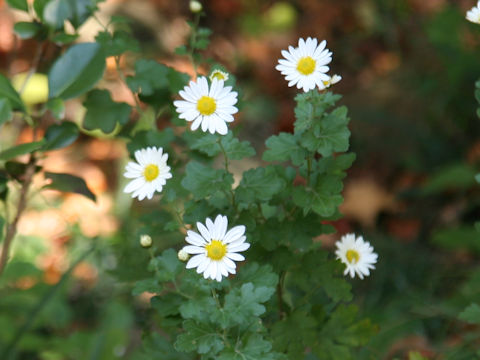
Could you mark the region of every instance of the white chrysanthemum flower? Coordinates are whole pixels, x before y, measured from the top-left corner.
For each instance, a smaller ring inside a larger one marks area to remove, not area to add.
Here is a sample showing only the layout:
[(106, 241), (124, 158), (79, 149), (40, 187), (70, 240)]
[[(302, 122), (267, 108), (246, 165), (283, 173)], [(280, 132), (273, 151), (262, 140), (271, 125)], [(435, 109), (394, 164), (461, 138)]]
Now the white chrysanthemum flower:
[(466, 15), (466, 19), (474, 23), (480, 24), (480, 1), (478, 1), (477, 6), (472, 8), (471, 10), (467, 11)]
[(210, 218), (206, 218), (206, 226), (197, 221), (197, 228), (200, 234), (193, 231), (189, 230), (185, 239), (190, 245), (183, 248), (187, 253), (195, 255), (187, 262), (186, 269), (196, 268), (197, 273), (202, 273), (205, 279), (210, 278), (221, 282), (222, 276), (228, 277), (229, 273), (236, 274), (236, 265), (234, 261), (241, 261), (245, 260), (244, 256), (237, 253), (247, 250), (251, 245), (245, 242), (246, 238), (245, 234), (245, 226), (241, 225), (234, 227), (227, 232), (228, 220), (226, 216), (218, 215), (213, 223)]
[(135, 151), (134, 155), (137, 162), (130, 161), (126, 166), (124, 176), (133, 180), (128, 183), (124, 189), (124, 193), (132, 193), (132, 198), (138, 197), (138, 200), (142, 200), (146, 197), (151, 200), (155, 191), (162, 192), (162, 186), (166, 184), (166, 180), (172, 177), (169, 166), (167, 166), (168, 154), (163, 152), (162, 147), (148, 147), (148, 148)]
[(373, 248), (369, 242), (365, 242), (362, 236), (356, 238), (355, 234), (347, 234), (341, 237), (341, 240), (336, 242), (337, 249), (335, 252), (337, 259), (340, 259), (346, 266), (344, 273), (345, 276), (348, 272), (353, 279), (356, 273), (361, 279), (370, 274), (370, 269), (375, 269), (374, 265), (377, 261), (378, 255), (373, 252)]
[(320, 86), (319, 89), (322, 90), (326, 89), (339, 82), (343, 78), (339, 75), (336, 74), (330, 77), (329, 75), (329, 80), (324, 81), (323, 80), (321, 88)]
[(279, 59), (279, 64), (275, 67), (285, 76), (285, 80), (289, 81), (288, 86), (292, 86), (296, 85), (298, 89), (303, 88), (304, 92), (308, 92), (316, 87), (322, 88), (323, 81), (327, 81), (331, 78), (326, 74), (329, 70), (328, 64), (332, 61), (332, 53), (326, 47), (326, 42), (324, 39), (319, 45), (316, 38), (309, 38), (305, 41), (303, 38), (299, 38), (298, 47), (289, 46), (288, 51), (284, 50), (281, 52), (285, 59)]
[(188, 121), (193, 121), (190, 129), (195, 130), (201, 125), (201, 129), (205, 132), (208, 130), (212, 135), (216, 132), (222, 135), (226, 135), (228, 131), (226, 123), (235, 121), (233, 115), (239, 111), (234, 105), (237, 103), (237, 92), (233, 91), (231, 86), (224, 86), (224, 81), (214, 78), (211, 83), (210, 88), (206, 77), (199, 77), (197, 82), (191, 81), (188, 86), (185, 86), (183, 91), (178, 92), (184, 100), (173, 101), (177, 111), (180, 115), (178, 116)]
[(224, 82), (228, 80), (229, 78), (229, 74), (218, 69), (214, 69), (209, 76), (209, 78), (212, 82), (215, 78), (218, 80), (223, 80)]

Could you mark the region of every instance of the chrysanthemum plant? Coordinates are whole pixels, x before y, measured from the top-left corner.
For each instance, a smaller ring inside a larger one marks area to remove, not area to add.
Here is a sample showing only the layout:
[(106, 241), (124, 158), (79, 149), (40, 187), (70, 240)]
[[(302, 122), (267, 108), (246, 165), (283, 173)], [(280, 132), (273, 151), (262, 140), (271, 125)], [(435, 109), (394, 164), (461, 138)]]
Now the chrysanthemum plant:
[[(125, 168), (126, 185), (123, 190), (134, 198), (131, 220), (141, 217), (142, 227), (133, 233), (143, 235), (135, 252), (150, 252), (149, 276), (137, 279), (132, 294), (151, 293), (152, 318), (144, 327), (143, 348), (135, 359), (313, 359), (355, 359), (358, 349), (368, 341), (376, 329), (367, 319), (358, 319), (349, 277), (367, 276), (378, 258), (369, 243), (350, 234), (337, 244), (337, 250), (323, 247), (318, 236), (336, 232), (329, 223), (341, 217), (337, 207), (342, 203), (343, 180), (356, 155), (348, 152), (350, 134), (346, 106), (335, 106), (340, 97), (326, 90), (341, 78), (327, 74), (332, 55), (323, 42), (310, 38), (282, 53), (285, 57), (277, 67), (297, 89), (294, 132), (273, 135), (259, 148), (236, 136), (237, 113), (250, 105), (238, 96), (240, 85), (221, 65), (213, 65), (207, 73), (191, 77), (138, 53), (132, 74), (125, 75), (119, 59), (125, 52), (137, 51), (139, 47), (117, 18), (106, 24), (93, 43), (74, 43), (77, 34), (65, 32), (64, 23), (69, 21), (76, 31), (95, 10), (96, 1), (82, 0), (80, 7), (66, 4), (63, 12), (51, 10), (55, 1), (34, 1), (32, 6), (21, 0), (8, 3), (32, 15), (32, 22), (15, 24), (16, 33), (23, 38), (36, 37), (40, 42), (39, 58), (43, 58), (43, 44), (54, 42), (64, 49), (48, 70), (48, 101), (29, 108), (21, 98), (22, 89), (15, 90), (6, 77), (0, 75), (0, 123), (22, 119), (36, 130), (35, 141), (1, 150), (0, 158), (5, 166), (0, 178), (2, 201), (8, 196), (6, 182), (20, 184), (21, 196), (17, 211), (21, 217), (33, 173), (43, 171), (50, 188), (81, 193), (94, 198), (82, 179), (66, 174), (53, 174), (42, 168), (38, 159), (73, 143), (81, 130), (100, 131), (124, 140), (132, 158)], [(114, 101), (110, 93), (99, 84), (104, 72), (106, 57), (113, 57), (120, 77), (129, 88), (136, 103), (135, 107)], [(189, 56), (195, 70), (207, 67), (200, 51), (207, 47), (210, 30), (198, 27), (199, 11), (192, 23), (189, 44), (176, 50), (179, 56)], [(86, 111), (80, 125), (64, 119), (63, 102), (73, 98), (81, 98)], [(256, 157), (263, 164), (237, 175), (232, 172), (231, 162)], [(8, 219), (6, 237), (10, 243), (15, 233), (16, 219)], [(28, 163), (14, 162), (16, 156), (30, 154)], [(53, 125), (46, 125), (50, 116), (56, 117)], [(2, 254), (8, 254), (8, 245), (4, 242)]]

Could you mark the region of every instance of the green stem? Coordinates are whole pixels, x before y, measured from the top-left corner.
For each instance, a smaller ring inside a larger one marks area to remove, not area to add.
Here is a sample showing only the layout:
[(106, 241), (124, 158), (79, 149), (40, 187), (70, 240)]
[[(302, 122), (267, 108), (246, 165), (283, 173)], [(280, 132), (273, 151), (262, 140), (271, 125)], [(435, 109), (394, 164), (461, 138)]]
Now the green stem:
[(196, 13), (194, 19), (193, 26), (191, 27), (192, 31), (190, 41), (190, 48), (189, 57), (194, 69), (195, 77), (198, 75), (198, 66), (194, 58), (195, 46), (197, 34), (197, 30), (199, 25), (199, 22), (201, 15), (200, 13)]
[(25, 322), (19, 330), (18, 329), (13, 338), (6, 347), (4, 351), (0, 355), (0, 359), (4, 359), (7, 360), (11, 358), (12, 352), (17, 344), (30, 328), (37, 317), (46, 305), (53, 297), (60, 288), (65, 282), (70, 275), (79, 263), (81, 262), (89, 255), (95, 250), (95, 246), (93, 246), (82, 254), (69, 268), (62, 276), (59, 282), (52, 287), (30, 311)]
[[(219, 145), (224, 157), (224, 166), (227, 173), (230, 173), (229, 167), (229, 163), (227, 154), (223, 145), (220, 138), (218, 138), (217, 141), (218, 145)], [(236, 212), (237, 207), (236, 205), (235, 194), (232, 188), (230, 186), (230, 193), (231, 197), (232, 205)]]
[(308, 154), (307, 161), (307, 186), (311, 185), (310, 184), (310, 180), (312, 167), (312, 157), (309, 155)]

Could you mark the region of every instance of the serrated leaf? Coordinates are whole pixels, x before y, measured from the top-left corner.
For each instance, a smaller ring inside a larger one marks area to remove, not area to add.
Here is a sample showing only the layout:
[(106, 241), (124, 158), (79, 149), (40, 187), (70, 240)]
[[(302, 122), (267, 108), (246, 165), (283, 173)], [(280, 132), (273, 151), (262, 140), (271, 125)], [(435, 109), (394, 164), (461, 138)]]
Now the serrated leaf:
[(156, 89), (164, 88), (168, 88), (168, 79), (169, 69), (168, 67), (153, 60), (148, 60), (140, 59), (135, 64), (135, 75), (127, 77), (127, 84), (132, 91), (147, 96), (152, 95)]
[(343, 188), (343, 184), (340, 176), (329, 175), (327, 176), (321, 176), (314, 187), (308, 187), (298, 186), (294, 188), (292, 194), (294, 203), (298, 206), (302, 207), (305, 214), (312, 210), (321, 216), (326, 217), (332, 216), (343, 200), (342, 196), (340, 194)]
[(23, 11), (28, 12), (28, 5), (27, 0), (6, 0), (7, 4), (11, 7), (15, 9)]
[(242, 271), (237, 274), (236, 280), (240, 283), (246, 283), (251, 282), (256, 288), (261, 286), (275, 288), (278, 282), (278, 275), (274, 273), (272, 267), (269, 265), (264, 265), (260, 266), (257, 262), (248, 262), (246, 265), (242, 266)]
[(83, 123), (84, 128), (88, 130), (101, 129), (106, 134), (113, 132), (117, 124), (124, 125), (128, 122), (131, 110), (130, 105), (112, 101), (109, 90), (102, 90), (96, 89), (89, 92), (85, 101), (83, 104), (87, 110)]
[(286, 184), (283, 178), (279, 177), (274, 167), (272, 166), (268, 166), (264, 168), (260, 167), (255, 169), (251, 169), (243, 173), (242, 179), (235, 192), (239, 202), (250, 203), (257, 201), (262, 201), (262, 202), (270, 200), (274, 195), (282, 191)]
[(148, 278), (150, 279), (146, 279), (135, 282), (135, 283), (132, 290), (132, 296), (136, 296), (140, 295), (145, 292), (153, 293), (157, 293), (161, 291), (161, 287), (157, 279), (153, 278)]
[(458, 317), (459, 319), (471, 324), (480, 324), (480, 306), (476, 303), (472, 303), (460, 313)]
[(209, 354), (210, 356), (214, 356), (225, 347), (224, 346), (221, 335), (217, 333), (215, 328), (206, 324), (198, 324), (192, 320), (186, 320), (183, 324), (184, 333), (178, 336), (175, 344), (175, 348), (180, 351), (186, 352), (195, 351), (201, 354)]
[(13, 115), (11, 106), (8, 100), (4, 98), (0, 99), (0, 126), (7, 121), (11, 120), (11, 119)]
[(202, 323), (211, 322), (220, 317), (220, 312), (215, 301), (209, 293), (206, 297), (197, 297), (194, 299), (183, 302), (180, 306), (180, 311), (182, 318), (187, 319), (192, 319)]
[(273, 287), (262, 286), (256, 287), (251, 283), (245, 283), (239, 288), (232, 289), (225, 297), (225, 303), (223, 307), (225, 315), (224, 320), (224, 326), (227, 327), (240, 326), (240, 328), (246, 328), (253, 322), (255, 318), (261, 315), (266, 311), (265, 307), (262, 303), (267, 302), (275, 292), (275, 288)]
[(137, 150), (144, 148), (153, 146), (166, 148), (173, 141), (175, 137), (172, 128), (169, 127), (159, 131), (152, 129), (148, 131), (140, 131), (136, 133), (131, 140), (127, 145), (128, 151), (132, 154)]
[(273, 325), (271, 333), (274, 340), (274, 349), (282, 353), (286, 352), (290, 359), (301, 359), (304, 357), (305, 347), (312, 343), (316, 340), (317, 334), (315, 330), (317, 323), (314, 317), (304, 311), (296, 310), (288, 315), (289, 316), (282, 320), (277, 322)]
[(26, 110), (22, 100), (17, 92), (13, 87), (8, 79), (0, 73), (0, 99), (3, 98), (7, 99), (10, 103), (12, 110)]
[(271, 352), (272, 344), (264, 339), (262, 335), (258, 334), (251, 334), (245, 342), (237, 342), (235, 349), (227, 349), (223, 351), (217, 358), (217, 360), (256, 360), (260, 359), (265, 360), (272, 360), (287, 359), (284, 355), (277, 353)]
[(232, 132), (228, 132), (225, 136), (216, 135), (207, 133), (198, 139), (192, 144), (191, 148), (206, 154), (211, 157), (218, 155), (222, 152), (221, 148), (218, 142), (220, 141), (225, 151), (227, 158), (231, 160), (238, 160), (255, 155), (255, 150), (253, 149), (248, 141), (244, 141), (240, 142), (237, 138), (234, 137)]
[[(180, 308), (184, 300), (181, 296), (175, 293), (169, 292), (171, 293), (161, 294), (152, 298), (151, 298), (150, 302), (153, 309), (155, 309), (158, 314), (163, 317), (179, 314)], [(158, 292), (158, 288), (156, 291)]]
[(28, 154), (26, 153), (31, 153), (38, 150), (43, 147), (45, 143), (44, 139), (40, 141), (34, 142), (21, 144), (7, 149), (1, 152), (0, 153), (0, 160), (9, 160), (21, 155)]
[(314, 124), (321, 120), (326, 110), (333, 106), (337, 100), (342, 96), (333, 94), (329, 92), (324, 93), (320, 93), (315, 90), (313, 90), (306, 93), (300, 94), (295, 97), (297, 104), (295, 108), (295, 112), (296, 120), (294, 124), (294, 130), (295, 134), (302, 134), (306, 131), (312, 128)]
[(61, 56), (55, 62), (50, 70), (48, 77), (49, 95), (49, 99), (57, 97), (65, 100), (83, 94), (92, 88), (102, 77), (105, 67), (105, 59), (100, 45), (96, 43), (80, 43), (72, 46)]
[(139, 50), (139, 44), (129, 32), (121, 30), (117, 30), (112, 34), (106, 31), (99, 32), (95, 38), (96, 42), (100, 43), (104, 49), (105, 56), (117, 56), (122, 54), (127, 51), (138, 52)]
[(60, 124), (55, 124), (50, 126), (46, 131), (44, 138), (46, 142), (42, 149), (46, 151), (51, 150), (62, 148), (70, 145), (75, 142), (78, 137), (79, 133), (78, 128), (76, 124), (72, 122), (63, 122)]
[(203, 165), (197, 162), (193, 161), (188, 163), (185, 172), (186, 174), (181, 183), (183, 187), (192, 193), (195, 199), (203, 199), (219, 191), (224, 191), (229, 192), (233, 183), (233, 176), (222, 169), (217, 170)]
[(304, 160), (306, 156), (305, 150), (300, 147), (294, 135), (289, 133), (281, 133), (276, 136), (274, 135), (267, 139), (266, 144), (268, 149), (263, 153), (262, 159), (266, 161), (282, 161), (291, 160), (294, 165), (300, 165)]
[(58, 191), (75, 193), (83, 195), (93, 201), (96, 201), (96, 197), (90, 190), (87, 186), (85, 181), (81, 178), (70, 174), (60, 173), (45, 172), (45, 178), (52, 180), (48, 185), (44, 186), (45, 189), (49, 189), (58, 190)]
[(28, 39), (32, 38), (41, 30), (41, 26), (39, 23), (35, 22), (17, 22), (14, 26), (14, 32), (22, 39)]
[(150, 261), (149, 270), (155, 270), (155, 274), (158, 280), (162, 281), (166, 281), (173, 280), (183, 269), (184, 264), (181, 263), (178, 259), (176, 251), (172, 249), (168, 249), (163, 252), (161, 256), (156, 257)]

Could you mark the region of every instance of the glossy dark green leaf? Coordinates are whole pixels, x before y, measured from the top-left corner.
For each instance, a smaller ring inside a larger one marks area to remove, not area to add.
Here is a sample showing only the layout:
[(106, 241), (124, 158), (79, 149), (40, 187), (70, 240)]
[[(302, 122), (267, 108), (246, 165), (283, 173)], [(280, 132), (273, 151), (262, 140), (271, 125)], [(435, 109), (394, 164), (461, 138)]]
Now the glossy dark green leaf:
[(84, 119), (83, 126), (88, 130), (100, 129), (107, 134), (112, 132), (115, 128), (117, 124), (123, 125), (128, 122), (131, 108), (128, 104), (115, 102), (111, 98), (110, 94), (108, 90), (103, 90), (95, 89), (89, 93), (83, 105), (86, 107), (87, 111)]
[(71, 8), (67, 0), (52, 0), (46, 4), (43, 9), (43, 18), (46, 23), (54, 29), (58, 29), (63, 28), (65, 20), (67, 20), (70, 15), (71, 17)]
[(12, 109), (15, 110), (25, 110), (25, 107), (22, 100), (17, 92), (13, 87), (10, 82), (6, 77), (1, 74), (0, 75), (0, 99), (5, 98), (9, 100)]
[(14, 26), (14, 32), (22, 39), (28, 39), (32, 38), (41, 30), (41, 26), (39, 23), (35, 22), (17, 22)]
[(44, 138), (46, 142), (42, 150), (52, 150), (62, 148), (71, 145), (78, 137), (79, 133), (78, 128), (76, 124), (72, 122), (63, 122), (60, 124), (55, 124), (50, 126), (46, 131)]
[(27, 0), (6, 0), (7, 4), (11, 7), (15, 9), (23, 11), (28, 12), (28, 5)]
[(43, 140), (35, 142), (21, 144), (7, 149), (1, 152), (0, 153), (0, 160), (9, 160), (21, 155), (28, 154), (40, 149), (44, 146), (45, 142), (46, 141)]
[(49, 99), (46, 104), (47, 109), (51, 111), (52, 114), (56, 119), (61, 120), (64, 118), (65, 114), (65, 105), (63, 100), (59, 98), (52, 98), (54, 99)]
[(7, 121), (11, 120), (12, 116), (12, 111), (11, 106), (9, 102), (6, 98), (1, 98), (0, 101), (0, 126)]
[[(14, 179), (18, 181), (22, 181), (25, 173), (27, 169), (28, 164), (14, 161), (7, 161), (5, 164), (5, 169), (8, 175), (9, 176)], [(35, 168), (35, 173), (39, 172), (42, 168), (43, 167), (37, 166)]]
[(66, 45), (64, 44), (69, 44), (73, 42), (77, 39), (78, 39), (79, 35), (73, 34), (62, 33), (54, 35), (51, 41), (57, 44)]
[(77, 29), (90, 17), (97, 8), (95, 3), (98, 1), (92, 0), (66, 0), (70, 7), (70, 13), (69, 20), (73, 27)]
[(80, 194), (94, 201), (97, 200), (95, 196), (90, 190), (87, 186), (85, 181), (81, 178), (70, 174), (60, 173), (45, 172), (45, 178), (51, 181), (48, 185), (44, 186), (45, 189), (51, 189), (60, 191), (64, 192), (68, 192)]
[(50, 71), (48, 76), (49, 84), (49, 98), (53, 98), (58, 97), (64, 99), (75, 97), (88, 91), (102, 78), (105, 67), (105, 59), (100, 45), (95, 43), (80, 43), (72, 46), (55, 62)]
[(48, 2), (52, 1), (50, 0), (34, 0), (33, 7), (37, 16), (37, 17), (43, 21), (44, 19), (43, 15), (44, 9)]

